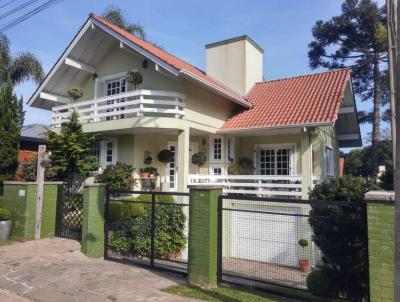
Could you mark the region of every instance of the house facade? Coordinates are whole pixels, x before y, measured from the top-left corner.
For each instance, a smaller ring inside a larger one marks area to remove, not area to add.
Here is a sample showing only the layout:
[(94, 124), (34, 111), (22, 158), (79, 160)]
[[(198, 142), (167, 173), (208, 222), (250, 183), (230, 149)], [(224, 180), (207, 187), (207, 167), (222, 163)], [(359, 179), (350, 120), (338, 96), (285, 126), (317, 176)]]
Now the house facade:
[[(270, 81), (263, 81), (263, 49), (247, 36), (243, 36), (206, 45), (206, 72), (202, 71), (162, 49), (133, 35), (92, 13), (85, 23), (28, 102), (30, 106), (53, 111), (53, 128), (57, 129), (73, 110), (77, 110), (85, 132), (100, 133), (102, 140), (95, 150), (102, 168), (120, 161), (136, 167), (136, 177), (140, 180), (139, 169), (148, 166), (155, 166), (160, 174), (156, 181), (156, 189), (167, 191), (186, 191), (189, 184), (223, 183), (227, 193), (246, 193), (273, 196), (307, 197), (314, 184), (328, 177), (334, 177), (338, 174), (339, 148), (359, 146), (361, 142), (355, 103), (352, 89), (350, 71), (345, 69)], [(254, 172), (244, 175), (233, 175), (228, 172), (231, 165), (242, 158), (250, 159), (254, 166)], [(82, 99), (74, 103), (67, 95), (68, 88), (77, 85), (85, 89)], [(164, 149), (168, 149), (174, 153), (174, 161), (165, 165), (157, 160), (157, 154)], [(126, 76), (131, 70), (142, 74), (143, 82), (137, 87), (127, 81)], [(207, 154), (207, 162), (199, 167), (191, 162), (192, 155), (200, 151)], [(145, 161), (150, 157), (152, 162)]]

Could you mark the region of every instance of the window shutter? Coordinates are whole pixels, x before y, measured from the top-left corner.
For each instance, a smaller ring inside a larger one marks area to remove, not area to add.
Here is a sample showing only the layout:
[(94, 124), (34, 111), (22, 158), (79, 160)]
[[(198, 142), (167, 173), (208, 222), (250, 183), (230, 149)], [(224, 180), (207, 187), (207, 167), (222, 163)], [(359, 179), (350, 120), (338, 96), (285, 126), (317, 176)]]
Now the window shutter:
[(105, 92), (105, 82), (100, 79), (96, 78), (95, 81), (95, 92), (94, 97), (97, 98), (103, 97), (105, 95), (104, 90)]

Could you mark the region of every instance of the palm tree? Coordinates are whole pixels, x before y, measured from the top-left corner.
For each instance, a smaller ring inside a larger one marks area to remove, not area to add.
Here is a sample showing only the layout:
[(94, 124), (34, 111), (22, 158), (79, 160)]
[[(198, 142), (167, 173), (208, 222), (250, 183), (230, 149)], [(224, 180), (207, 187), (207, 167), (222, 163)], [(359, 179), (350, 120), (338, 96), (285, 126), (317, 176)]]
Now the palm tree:
[(12, 84), (15, 85), (27, 80), (34, 80), (38, 84), (40, 84), (44, 77), (43, 69), (41, 63), (37, 57), (30, 52), (24, 51), (15, 56), (11, 54), (10, 46), (10, 42), (6, 35), (0, 32), (0, 83), (6, 82), (8, 78), (11, 79)]
[(106, 19), (112, 23), (120, 27), (133, 34), (138, 36), (143, 39), (147, 38), (146, 37), (146, 34), (143, 27), (139, 24), (135, 23), (130, 23), (127, 19), (126, 14), (124, 10), (116, 6), (112, 6), (112, 7), (107, 8), (105, 12), (101, 16)]

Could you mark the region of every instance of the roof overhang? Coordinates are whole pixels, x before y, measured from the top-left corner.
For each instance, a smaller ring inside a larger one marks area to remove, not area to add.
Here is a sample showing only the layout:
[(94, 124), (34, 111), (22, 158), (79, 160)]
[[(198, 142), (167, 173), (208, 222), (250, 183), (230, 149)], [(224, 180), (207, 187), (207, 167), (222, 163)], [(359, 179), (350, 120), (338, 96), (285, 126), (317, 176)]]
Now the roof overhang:
[(352, 147), (361, 147), (362, 143), (361, 134), (358, 119), (357, 109), (352, 86), (351, 79), (347, 83), (344, 93), (343, 99), (340, 107), (338, 113), (337, 118), (335, 122), (335, 129), (336, 129), (339, 147), (343, 148)]
[[(83, 54), (86, 52), (76, 50), (80, 42), (94, 47), (90, 43), (92, 37), (88, 31), (96, 31), (107, 34), (108, 37), (114, 37), (114, 42), (118, 41), (122, 47), (129, 49), (143, 56), (147, 59), (155, 63), (162, 70), (172, 76), (185, 78), (196, 82), (205, 88), (230, 100), (246, 108), (251, 107), (251, 103), (231, 92), (209, 82), (184, 69), (178, 70), (166, 62), (139, 46), (93, 17), (89, 17), (47, 75), (44, 80), (30, 98), (27, 103), (29, 106), (49, 110), (56, 106), (70, 103), (70, 100), (66, 94), (66, 87), (56, 89), (57, 85), (54, 85), (55, 77), (62, 78), (62, 74), (68, 74), (65, 81), (58, 80), (60, 86), (77, 85), (89, 76), (95, 75), (95, 64), (89, 64), (89, 58), (82, 61), (78, 54)], [(95, 53), (109, 50), (101, 43), (101, 47), (95, 48)]]

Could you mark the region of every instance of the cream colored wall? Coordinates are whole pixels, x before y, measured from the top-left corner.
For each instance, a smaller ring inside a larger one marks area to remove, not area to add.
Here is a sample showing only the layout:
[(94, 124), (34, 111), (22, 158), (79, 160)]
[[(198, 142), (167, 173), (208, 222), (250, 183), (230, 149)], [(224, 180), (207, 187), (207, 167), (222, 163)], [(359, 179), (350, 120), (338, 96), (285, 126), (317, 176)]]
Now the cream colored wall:
[(325, 178), (325, 158), (324, 154), (325, 146), (331, 146), (333, 151), (334, 157), (334, 176), (338, 176), (339, 166), (339, 160), (340, 152), (337, 140), (337, 135), (333, 126), (324, 126), (322, 127), (318, 127), (316, 131), (318, 135), (319, 151), (319, 162), (320, 160), (319, 166), (321, 170), (320, 173), (322, 179)]
[(198, 124), (210, 126), (216, 130), (219, 130), (220, 128), (227, 119), (238, 106), (232, 102), (201, 87), (194, 83), (189, 81), (185, 81), (186, 103), (185, 115), (184, 119)]
[[(164, 90), (169, 91), (184, 92), (184, 87), (181, 80), (175, 78), (166, 76), (155, 70), (155, 64), (148, 60), (148, 64), (147, 68), (143, 68), (142, 65), (143, 57), (128, 50), (122, 49), (117, 45), (110, 50), (110, 51), (102, 60), (100, 64), (96, 68), (96, 72), (99, 78), (128, 71), (136, 68), (143, 76), (143, 82), (138, 88), (145, 89)], [(82, 86), (86, 92), (82, 98), (83, 99), (90, 99), (94, 98), (94, 85), (95, 81), (90, 77)]]

